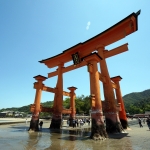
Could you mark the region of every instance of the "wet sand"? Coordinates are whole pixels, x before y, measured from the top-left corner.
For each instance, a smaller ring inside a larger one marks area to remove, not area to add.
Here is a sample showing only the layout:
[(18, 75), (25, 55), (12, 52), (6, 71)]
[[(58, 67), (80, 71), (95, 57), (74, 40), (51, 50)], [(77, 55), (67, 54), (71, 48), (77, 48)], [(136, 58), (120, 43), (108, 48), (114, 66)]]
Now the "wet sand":
[(130, 124), (130, 129), (126, 130), (126, 133), (116, 134), (109, 134), (109, 138), (103, 141), (96, 141), (92, 140), (89, 138), (90, 134), (90, 129), (88, 125), (86, 125), (81, 128), (79, 127), (74, 129), (71, 127), (66, 127), (66, 123), (65, 122), (61, 130), (49, 130), (50, 121), (44, 120), (43, 129), (39, 132), (28, 132), (29, 122), (26, 124), (25, 122), (23, 123), (0, 125), (0, 149), (9, 150), (99, 150), (97, 149), (104, 150), (150, 150), (150, 132), (146, 124), (143, 125), (143, 128), (140, 128), (138, 124), (134, 121), (135, 123)]
[[(7, 124), (20, 123), (21, 123), (25, 122), (26, 118), (0, 118), (0, 125)], [(27, 121), (32, 120), (29, 118), (27, 118)]]

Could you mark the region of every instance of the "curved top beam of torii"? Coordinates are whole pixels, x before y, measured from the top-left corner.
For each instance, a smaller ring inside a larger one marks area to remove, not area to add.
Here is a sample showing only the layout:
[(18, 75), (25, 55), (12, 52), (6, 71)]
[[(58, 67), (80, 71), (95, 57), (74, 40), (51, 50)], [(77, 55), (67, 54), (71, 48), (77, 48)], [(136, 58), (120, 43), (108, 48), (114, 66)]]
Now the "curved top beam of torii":
[[(72, 60), (72, 54), (75, 54), (77, 51), (79, 54), (80, 58), (90, 54), (91, 52), (95, 51), (97, 46), (101, 44), (105, 46), (107, 46), (117, 41), (138, 30), (138, 16), (140, 13), (140, 9), (137, 13), (133, 13), (128, 16), (119, 22), (101, 33), (90, 39), (82, 43), (80, 43), (70, 48), (55, 56), (39, 61), (40, 63), (44, 63), (48, 68), (52, 68), (58, 66), (59, 64), (68, 62)], [(110, 51), (106, 51), (105, 54), (105, 58), (107, 58), (114, 55), (114, 54), (109, 54), (112, 52)], [(121, 52), (116, 53), (115, 51), (115, 54), (115, 55)], [(127, 50), (128, 49), (122, 51), (122, 52)], [(127, 46), (127, 45), (128, 44), (124, 45)]]

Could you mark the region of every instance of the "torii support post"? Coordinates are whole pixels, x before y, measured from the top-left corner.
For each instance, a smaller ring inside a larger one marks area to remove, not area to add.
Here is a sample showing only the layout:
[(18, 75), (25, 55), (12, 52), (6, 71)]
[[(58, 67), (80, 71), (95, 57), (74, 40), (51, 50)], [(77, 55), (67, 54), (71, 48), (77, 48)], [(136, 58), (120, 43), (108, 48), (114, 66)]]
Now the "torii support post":
[(42, 82), (47, 79), (46, 77), (40, 75), (33, 77), (39, 82), (35, 82), (34, 85), (35, 89), (36, 87), (36, 92), (34, 104), (35, 107), (33, 112), (32, 114), (32, 118), (31, 118), (29, 130), (38, 131), (39, 131), (39, 114), (41, 110), (40, 109), (40, 104), (42, 91), (44, 84)]
[(71, 86), (73, 87), (68, 87), (68, 88), (70, 91), (70, 102), (71, 112), (69, 120), (70, 120), (70, 125), (68, 126), (73, 126), (73, 119), (75, 119), (76, 110), (75, 105), (75, 92), (74, 91), (78, 88)]
[(105, 76), (106, 81), (107, 82), (103, 83), (103, 87), (105, 100), (105, 108), (104, 112), (105, 110), (106, 124), (106, 131), (109, 133), (122, 132), (123, 129), (119, 119), (118, 112), (116, 109), (116, 104), (115, 97), (112, 85), (112, 82), (111, 82), (107, 66), (106, 61), (104, 55), (105, 49), (104, 51), (104, 47), (105, 46), (101, 45), (97, 48), (98, 53), (102, 58), (101, 62), (100, 60), (100, 65), (101, 73), (104, 77)]
[(104, 139), (108, 137), (105, 129), (103, 115), (102, 104), (100, 96), (100, 89), (99, 78), (99, 74), (97, 66), (97, 61), (98, 63), (101, 59), (101, 57), (97, 54), (94, 53), (89, 56), (83, 59), (88, 62), (88, 70), (90, 77), (90, 83), (91, 101), (91, 110), (92, 108), (91, 114), (92, 120), (91, 135), (90, 137), (95, 140), (99, 140)]
[(63, 108), (62, 109), (63, 101), (63, 80), (62, 69), (64, 65), (63, 63), (61, 64), (59, 64), (58, 67), (58, 78), (56, 87), (57, 91), (56, 91), (54, 99), (53, 114), (52, 120), (50, 125), (50, 129), (60, 129), (61, 125), (62, 116), (62, 112)]
[(127, 129), (128, 125), (126, 114), (126, 113), (123, 100), (122, 97), (120, 86), (119, 82), (122, 78), (119, 76), (115, 76), (117, 77), (112, 77), (111, 79), (117, 86), (116, 90), (115, 88), (116, 94), (117, 102), (120, 103), (121, 107), (121, 111), (119, 111), (119, 117), (123, 128), (126, 129)]

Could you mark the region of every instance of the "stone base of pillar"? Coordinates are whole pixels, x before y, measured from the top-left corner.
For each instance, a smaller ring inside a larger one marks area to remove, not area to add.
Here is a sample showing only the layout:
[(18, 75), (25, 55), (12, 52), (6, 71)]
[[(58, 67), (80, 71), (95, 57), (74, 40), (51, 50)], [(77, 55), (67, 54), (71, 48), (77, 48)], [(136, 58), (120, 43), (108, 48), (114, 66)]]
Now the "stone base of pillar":
[(58, 119), (52, 118), (50, 126), (50, 129), (60, 129), (61, 125), (61, 119)]
[(29, 127), (28, 131), (32, 130), (33, 131), (39, 131), (39, 120), (40, 119), (36, 120), (31, 119), (30, 123), (30, 127)]
[(50, 129), (60, 129), (62, 123), (62, 119), (61, 114), (53, 114), (52, 121), (51, 119)]
[(107, 138), (108, 138), (108, 137), (105, 127), (104, 123), (99, 125), (97, 124), (97, 120), (96, 119), (92, 119), (92, 121), (91, 134), (90, 138), (96, 140), (103, 140)]
[(123, 129), (124, 130), (120, 122), (115, 122), (111, 120), (113, 119), (107, 118), (106, 119), (106, 129), (107, 133), (122, 133)]
[(127, 129), (128, 125), (129, 127), (127, 120), (121, 119), (120, 120), (121, 124), (123, 128), (123, 129)]
[(69, 118), (69, 126), (72, 127), (73, 127), (73, 118)]

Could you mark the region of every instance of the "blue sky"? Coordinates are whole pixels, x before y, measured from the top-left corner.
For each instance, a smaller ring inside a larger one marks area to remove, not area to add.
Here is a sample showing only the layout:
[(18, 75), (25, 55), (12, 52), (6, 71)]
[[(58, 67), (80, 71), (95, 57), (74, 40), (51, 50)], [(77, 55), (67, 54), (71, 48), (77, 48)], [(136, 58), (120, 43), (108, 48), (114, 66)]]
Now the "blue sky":
[[(35, 89), (33, 89), (33, 84), (35, 81), (33, 77), (40, 74), (47, 77), (48, 73), (56, 70), (56, 68), (49, 69), (44, 64), (40, 64), (38, 61), (54, 56), (71, 47), (79, 43), (87, 40), (104, 31), (129, 15), (133, 12), (136, 12), (141, 9), (141, 13), (138, 18), (138, 31), (115, 43), (105, 48), (109, 50), (128, 42), (129, 51), (126, 52), (107, 59), (107, 63), (110, 75), (112, 77), (120, 75), (123, 79), (120, 83), (123, 97), (126, 94), (133, 92), (140, 92), (150, 88), (150, 71), (149, 67), (150, 61), (149, 57), (150, 55), (149, 41), (150, 29), (150, 8), (149, 10), (150, 1), (132, 0), (121, 1), (117, 0), (96, 0), (92, 1), (88, 0), (78, 0), (74, 1), (66, 0), (58, 0), (54, 1), (48, 0), (13, 0), (0, 0), (0, 81), (0, 108), (19, 107), (31, 104), (34, 102), (35, 94)], [(77, 87), (76, 94), (78, 96), (83, 95), (87, 96), (90, 92), (89, 79), (89, 75), (85, 66), (81, 68), (64, 74), (64, 91), (68, 91), (67, 87), (73, 86)], [(41, 102), (53, 100), (55, 94), (43, 92)], [(43, 83), (47, 86), (52, 87), (56, 86), (57, 77), (49, 78)], [(103, 94), (102, 83), (101, 86), (101, 96), (103, 100)], [(68, 65), (72, 64), (72, 61), (66, 64)]]

